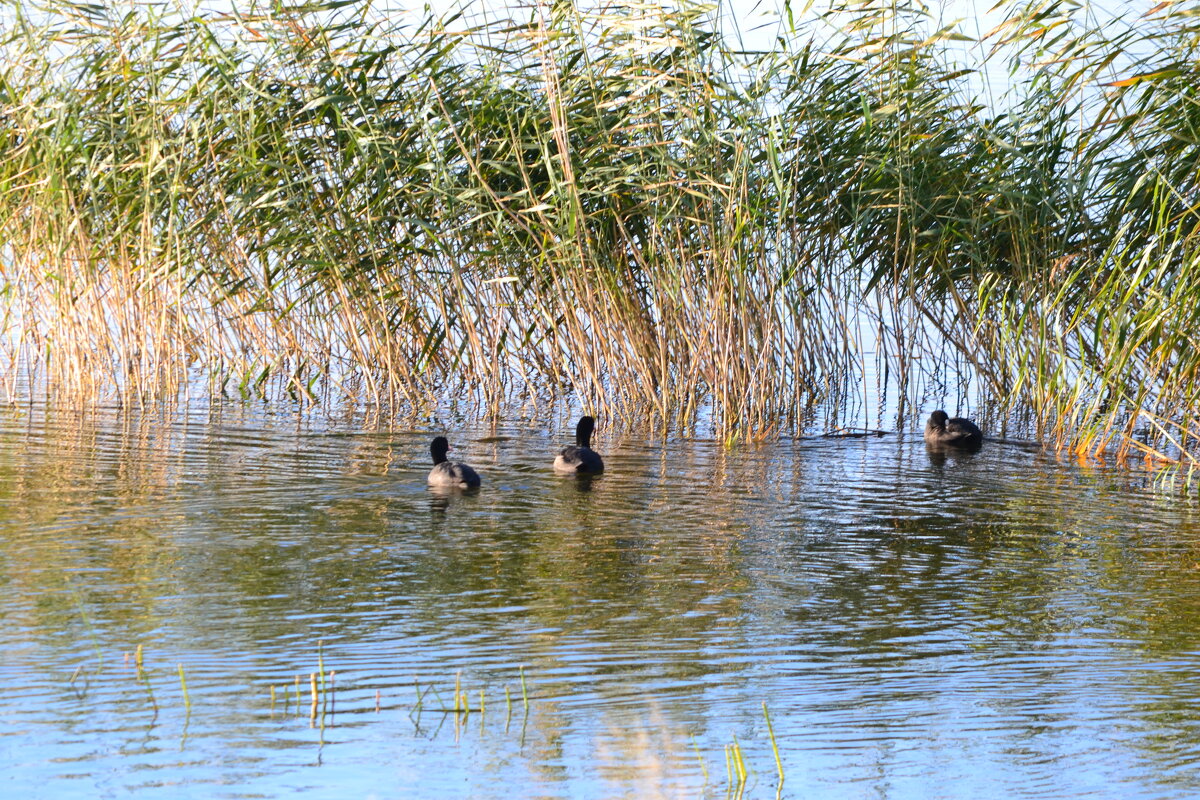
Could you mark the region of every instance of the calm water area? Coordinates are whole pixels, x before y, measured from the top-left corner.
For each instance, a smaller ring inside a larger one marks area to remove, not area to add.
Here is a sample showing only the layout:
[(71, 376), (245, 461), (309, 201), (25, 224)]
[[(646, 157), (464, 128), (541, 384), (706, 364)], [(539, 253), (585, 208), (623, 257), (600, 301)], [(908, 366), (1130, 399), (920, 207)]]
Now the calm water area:
[[(1048, 454), (999, 445), (956, 457), (930, 454), (917, 434), (784, 441), (728, 448), (715, 441), (652, 438), (600, 424), (596, 442), (609, 471), (590, 483), (554, 476), (549, 465), (574, 424), (512, 420), (493, 427), (448, 420), (395, 428), (355, 416), (335, 419), (274, 407), (214, 406), (166, 413), (0, 411), (0, 793), (10, 798), (774, 798), (1192, 798), (1200, 796), (1200, 510), (1185, 492), (1158, 487), (1146, 471), (1077, 465)], [(486, 481), (479, 493), (440, 495), (425, 487), (430, 436), (443, 432)], [(746, 782), (730, 781), (727, 756), (735, 742), (747, 768)], [(768, 708), (786, 781), (780, 782), (763, 704)], [(310, 675), (321, 672), (326, 689), (313, 713)], [(456, 678), (471, 712), (452, 713)]]

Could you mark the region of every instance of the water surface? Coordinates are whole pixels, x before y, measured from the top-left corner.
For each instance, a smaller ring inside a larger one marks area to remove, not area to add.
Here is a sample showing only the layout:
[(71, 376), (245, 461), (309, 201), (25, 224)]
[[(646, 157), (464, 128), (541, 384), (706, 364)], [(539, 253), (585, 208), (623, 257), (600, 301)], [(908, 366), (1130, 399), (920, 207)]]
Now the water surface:
[[(914, 436), (790, 441), (728, 449), (709, 441), (644, 441), (634, 432), (598, 432), (609, 473), (585, 484), (553, 475), (549, 462), (572, 428), (515, 421), (492, 428), (441, 421), (417, 430), (268, 409), (217, 407), (155, 414), (0, 411), (0, 784), (10, 797), (631, 798), (729, 796), (725, 749), (736, 741), (751, 772), (744, 797), (776, 797), (777, 768), (761, 704), (769, 709), (785, 774), (782, 796), (801, 798), (1191, 798), (1200, 793), (1200, 530), (1194, 505), (1139, 472), (1085, 468), (1014, 447), (990, 446), (979, 454), (939, 459)], [(425, 487), (430, 437), (449, 428), (455, 451), (485, 475), (480, 493), (437, 495)], [(308, 682), (320, 664), (332, 676), (314, 719)], [(457, 675), (472, 713), (449, 715)], [(192, 708), (185, 708), (178, 667), (184, 667)], [(144, 679), (131, 655), (141, 644)]]

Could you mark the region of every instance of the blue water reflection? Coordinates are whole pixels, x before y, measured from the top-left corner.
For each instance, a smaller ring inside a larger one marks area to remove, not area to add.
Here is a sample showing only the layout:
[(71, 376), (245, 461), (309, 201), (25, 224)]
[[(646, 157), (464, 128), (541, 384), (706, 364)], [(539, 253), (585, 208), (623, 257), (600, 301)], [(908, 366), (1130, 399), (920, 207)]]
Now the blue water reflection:
[[(1194, 505), (1138, 472), (1081, 468), (1040, 453), (1002, 446), (944, 459), (928, 453), (918, 436), (794, 441), (729, 449), (707, 441), (642, 441), (634, 432), (599, 432), (607, 474), (585, 483), (551, 473), (553, 452), (570, 438), (571, 419), (552, 431), (528, 421), (454, 430), (457, 453), (485, 475), (481, 493), (434, 494), (424, 485), (433, 426), (390, 430), (377, 422), (220, 406), (159, 414), (4, 412), (0, 416), (0, 754), (8, 796), (628, 798), (732, 796), (725, 752), (736, 741), (750, 770), (744, 797), (774, 797), (779, 780), (761, 705), (769, 707), (786, 776), (782, 796), (836, 798), (1189, 798), (1200, 794), (1200, 530)], [(313, 715), (310, 681), (321, 663), (328, 684)], [(451, 715), (456, 677), (471, 711)], [(184, 667), (192, 710), (185, 707), (178, 666)], [(133, 654), (141, 643), (145, 660), (141, 678)]]

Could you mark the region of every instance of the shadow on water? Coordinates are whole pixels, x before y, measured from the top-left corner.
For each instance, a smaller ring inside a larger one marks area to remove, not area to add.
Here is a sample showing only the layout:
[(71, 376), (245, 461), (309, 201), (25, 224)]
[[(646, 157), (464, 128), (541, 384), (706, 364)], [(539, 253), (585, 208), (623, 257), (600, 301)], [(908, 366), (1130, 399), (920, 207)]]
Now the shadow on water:
[[(725, 792), (724, 748), (736, 737), (757, 772), (759, 794), (773, 795), (774, 762), (759, 704), (770, 706), (790, 794), (851, 797), (1096, 796), (1097, 787), (1119, 786), (1122, 797), (1191, 797), (1198, 792), (1200, 688), (1200, 529), (1192, 502), (1153, 491), (1145, 474), (1065, 466), (1044, 453), (985, 445), (978, 453), (931, 451), (918, 439), (810, 440), (729, 450), (713, 442), (605, 441), (605, 475), (562, 478), (549, 468), (564, 433), (515, 424), (490, 435), (460, 436), (462, 454), (485, 478), (482, 490), (441, 492), (426, 487), (428, 431), (388, 432), (220, 407), (201, 413), (156, 416), (17, 414), (0, 416), (1, 693), (14, 789), (51, 786), (153, 793), (158, 783), (193, 786), (232, 781), (260, 796), (306, 794), (295, 785), (336, 785), (353, 795), (404, 785), (408, 796), (536, 794), (543, 797), (688, 796)], [(458, 672), (488, 710), (449, 723), (413, 709), (423, 686), (448, 699)], [(309, 727), (308, 684), (319, 662), (337, 672), (334, 724)], [(140, 643), (150, 655), (144, 681), (123, 657)], [(193, 707), (184, 724), (176, 665), (185, 666)], [(522, 665), (532, 701), (523, 719)]]

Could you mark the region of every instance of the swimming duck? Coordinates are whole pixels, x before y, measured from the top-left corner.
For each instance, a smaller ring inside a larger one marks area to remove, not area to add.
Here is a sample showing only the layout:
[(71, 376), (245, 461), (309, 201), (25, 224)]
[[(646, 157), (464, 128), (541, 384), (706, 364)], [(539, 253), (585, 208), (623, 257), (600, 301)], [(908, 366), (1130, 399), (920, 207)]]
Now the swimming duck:
[(555, 472), (583, 475), (603, 473), (604, 468), (603, 462), (600, 455), (590, 449), (590, 439), (595, 426), (593, 417), (584, 415), (579, 421), (576, 430), (576, 445), (564, 448), (555, 459), (554, 466)]
[(925, 428), (924, 435), (925, 442), (930, 445), (941, 445), (965, 448), (979, 448), (983, 440), (983, 433), (971, 420), (963, 418), (951, 418), (942, 410), (937, 410), (932, 413)]
[(481, 479), (477, 472), (465, 463), (448, 461), (446, 456), (449, 446), (446, 437), (438, 436), (431, 442), (430, 450), (434, 465), (428, 476), (428, 484), (436, 487), (469, 489), (480, 487)]

